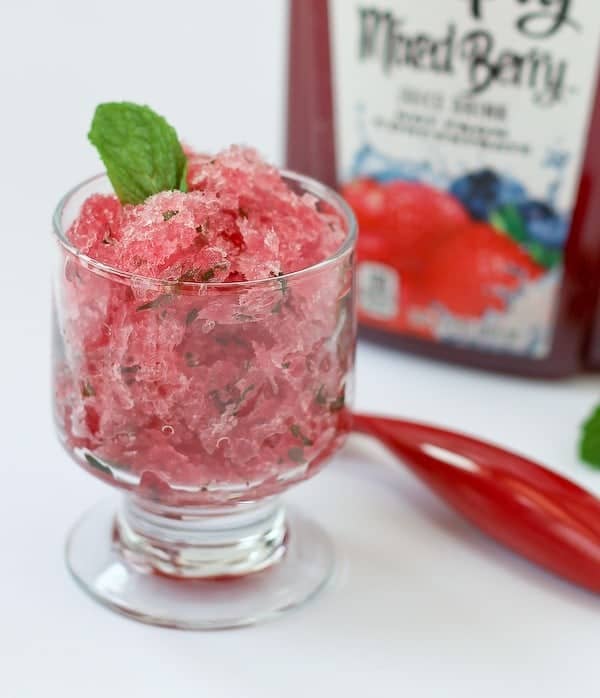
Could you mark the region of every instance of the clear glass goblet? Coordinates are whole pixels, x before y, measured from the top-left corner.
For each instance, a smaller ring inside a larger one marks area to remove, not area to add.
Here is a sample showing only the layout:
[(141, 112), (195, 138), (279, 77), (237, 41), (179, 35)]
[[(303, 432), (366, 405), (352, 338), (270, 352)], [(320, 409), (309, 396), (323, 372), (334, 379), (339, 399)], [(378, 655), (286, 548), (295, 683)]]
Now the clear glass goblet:
[(89, 258), (70, 243), (66, 232), (91, 194), (112, 192), (104, 174), (86, 181), (67, 194), (58, 205), (53, 221), (57, 252), (53, 280), (55, 334), (53, 368), (55, 418), (60, 438), (70, 456), (91, 474), (123, 492), (121, 506), (109, 501), (88, 512), (73, 528), (67, 546), (68, 567), (79, 584), (96, 599), (118, 611), (142, 621), (171, 627), (206, 629), (239, 626), (266, 619), (302, 603), (324, 587), (333, 570), (333, 550), (327, 535), (308, 517), (284, 507), (279, 496), (290, 487), (316, 474), (341, 446), (349, 430), (355, 338), (354, 279), (355, 219), (339, 195), (317, 182), (290, 172), (283, 175), (293, 191), (310, 195), (321, 210), (340, 217), (348, 235), (335, 255), (309, 268), (266, 280), (227, 283), (167, 281), (122, 272)]

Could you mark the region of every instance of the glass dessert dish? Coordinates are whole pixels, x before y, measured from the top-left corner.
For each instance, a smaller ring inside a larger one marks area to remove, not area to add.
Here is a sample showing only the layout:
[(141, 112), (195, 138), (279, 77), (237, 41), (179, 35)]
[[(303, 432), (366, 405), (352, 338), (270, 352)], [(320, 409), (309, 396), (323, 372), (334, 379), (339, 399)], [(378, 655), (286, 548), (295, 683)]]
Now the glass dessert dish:
[(254, 281), (213, 281), (208, 273), (202, 280), (166, 280), (125, 272), (87, 256), (66, 235), (89, 196), (113, 192), (104, 174), (86, 181), (64, 197), (53, 216), (57, 253), (53, 282), (55, 330), (53, 370), (55, 419), (60, 438), (69, 455), (90, 473), (123, 493), (121, 506), (105, 503), (85, 515), (72, 530), (67, 545), (68, 567), (79, 584), (97, 600), (125, 614), (153, 624), (191, 629), (234, 627), (259, 621), (301, 604), (324, 586), (333, 571), (333, 551), (327, 535), (311, 520), (282, 506), (280, 495), (291, 486), (315, 475), (340, 447), (349, 431), (355, 337), (353, 254), (357, 227), (351, 212), (340, 196), (317, 182), (290, 172), (281, 175), (293, 192), (310, 195), (317, 209), (340, 218), (346, 238), (334, 255), (299, 271)]

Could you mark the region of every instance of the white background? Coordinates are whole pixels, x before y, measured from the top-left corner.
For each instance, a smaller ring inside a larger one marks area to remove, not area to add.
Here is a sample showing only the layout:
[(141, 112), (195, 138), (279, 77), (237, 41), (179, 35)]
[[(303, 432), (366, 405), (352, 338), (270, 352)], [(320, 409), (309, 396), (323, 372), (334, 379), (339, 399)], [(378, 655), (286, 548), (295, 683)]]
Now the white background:
[[(3, 262), (0, 277), (0, 434), (2, 438), (0, 520), (0, 692), (2, 698), (143, 696), (149, 698), (185, 695), (219, 697), (396, 696), (443, 698), (596, 696), (600, 688), (598, 661), (600, 606), (597, 598), (560, 581), (507, 553), (449, 512), (378, 449), (356, 438), (328, 471), (289, 495), (329, 529), (340, 554), (340, 573), (337, 585), (301, 611), (257, 628), (211, 634), (182, 633), (149, 627), (121, 618), (90, 601), (69, 579), (62, 557), (66, 531), (80, 513), (108, 491), (68, 461), (57, 445), (50, 421), (49, 328), (50, 215), (63, 191), (100, 168), (85, 136), (95, 103), (112, 98), (148, 102), (177, 125), (180, 134), (200, 148), (213, 149), (236, 140), (254, 144), (269, 158), (282, 162), (284, 0), (204, 0), (163, 2), (2, 0), (0, 7), (0, 212)], [(358, 350), (358, 407), (420, 418), (491, 438), (541, 460), (600, 492), (600, 476), (578, 464), (574, 452), (578, 425), (600, 393), (600, 379), (589, 377), (558, 383), (538, 383), (483, 374), (432, 363), (364, 345)]]

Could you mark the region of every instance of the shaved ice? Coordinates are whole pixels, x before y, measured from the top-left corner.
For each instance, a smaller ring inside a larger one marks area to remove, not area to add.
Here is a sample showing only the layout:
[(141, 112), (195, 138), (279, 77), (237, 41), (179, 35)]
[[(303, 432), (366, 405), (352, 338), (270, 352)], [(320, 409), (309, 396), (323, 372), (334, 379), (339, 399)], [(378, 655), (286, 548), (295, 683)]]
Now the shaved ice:
[(313, 473), (339, 446), (349, 428), (348, 407), (354, 336), (352, 245), (347, 245), (348, 221), (342, 207), (303, 190), (298, 181), (285, 178), (250, 149), (234, 146), (213, 157), (188, 153), (188, 192), (164, 191), (137, 205), (122, 205), (115, 196), (90, 182), (89, 193), (71, 220), (63, 220), (64, 234), (56, 290), (59, 336), (56, 365), (56, 415), (65, 443), (94, 474), (169, 503), (219, 504), (232, 500), (252, 500), (277, 492)]

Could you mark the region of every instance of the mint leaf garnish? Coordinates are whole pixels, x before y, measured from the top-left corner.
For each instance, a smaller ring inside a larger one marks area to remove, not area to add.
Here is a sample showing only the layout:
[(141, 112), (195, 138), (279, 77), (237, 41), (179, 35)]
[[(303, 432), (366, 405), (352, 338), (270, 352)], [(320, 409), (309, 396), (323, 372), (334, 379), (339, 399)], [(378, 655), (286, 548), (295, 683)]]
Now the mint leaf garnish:
[(581, 459), (593, 467), (600, 468), (600, 405), (598, 405), (582, 427), (581, 438), (579, 446), (579, 452)]
[(97, 149), (106, 168), (108, 176), (120, 201), (125, 204), (139, 204), (152, 195), (163, 191), (174, 190), (186, 191), (187, 160), (175, 131), (164, 118), (147, 107), (127, 102), (102, 103), (96, 108), (88, 138)]

